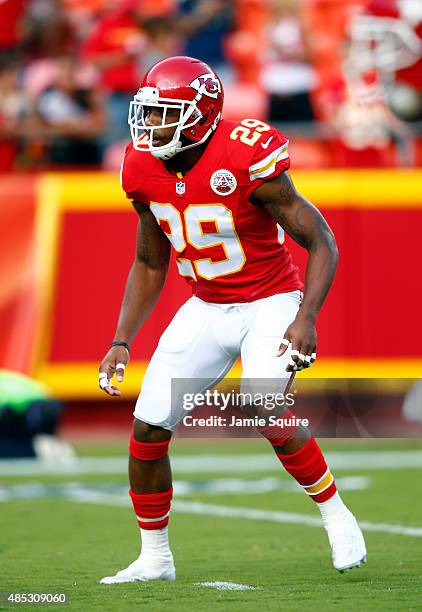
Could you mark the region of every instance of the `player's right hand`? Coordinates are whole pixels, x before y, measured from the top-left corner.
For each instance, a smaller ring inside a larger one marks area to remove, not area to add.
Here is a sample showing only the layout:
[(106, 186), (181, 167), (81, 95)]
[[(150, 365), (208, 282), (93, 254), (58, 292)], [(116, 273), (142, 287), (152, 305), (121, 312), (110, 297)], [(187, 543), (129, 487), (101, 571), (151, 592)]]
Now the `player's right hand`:
[(111, 347), (101, 363), (99, 369), (99, 385), (101, 389), (111, 396), (120, 396), (121, 392), (119, 388), (111, 384), (112, 379), (115, 373), (116, 375), (117, 382), (122, 382), (124, 378), (125, 367), (126, 367), (129, 361), (129, 352), (124, 346), (117, 346)]

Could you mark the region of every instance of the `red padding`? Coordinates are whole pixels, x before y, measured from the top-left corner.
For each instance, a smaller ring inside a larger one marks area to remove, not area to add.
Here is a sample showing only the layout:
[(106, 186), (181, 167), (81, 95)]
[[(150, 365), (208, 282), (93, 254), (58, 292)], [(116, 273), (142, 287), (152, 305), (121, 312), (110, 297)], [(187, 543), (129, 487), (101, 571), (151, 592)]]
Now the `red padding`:
[(139, 527), (149, 530), (160, 529), (164, 527), (168, 524), (169, 517), (168, 516), (161, 520), (153, 521), (144, 521), (141, 519), (158, 519), (166, 515), (170, 510), (170, 506), (173, 493), (173, 489), (171, 488), (168, 490), (163, 492), (144, 494), (134, 493), (131, 489), (129, 492), (138, 521)]
[(142, 442), (135, 440), (132, 432), (129, 447), (129, 453), (134, 457), (140, 460), (144, 460), (149, 461), (161, 459), (167, 455), (170, 439), (162, 442)]
[[(297, 425), (290, 425), (287, 423), (285, 427), (274, 425), (270, 425), (265, 427), (257, 428), (257, 430), (263, 437), (267, 438), (272, 446), (282, 446), (289, 440), (293, 437), (297, 429)], [(286, 419), (294, 419), (295, 415), (289, 410), (285, 410), (281, 418)]]
[(162, 529), (162, 528), (167, 526), (169, 521), (169, 517), (166, 517), (166, 518), (160, 521), (149, 522), (145, 522), (140, 520), (138, 520), (138, 524), (140, 528), (147, 530), (151, 530)]
[(327, 469), (327, 465), (320, 448), (313, 437), (303, 447), (294, 453), (286, 455), (280, 453), (276, 453), (285, 468), (302, 486), (311, 486), (323, 476)]
[(331, 498), (336, 492), (337, 491), (335, 481), (333, 481), (331, 485), (326, 489), (320, 493), (316, 494), (317, 495), (309, 496), (317, 503), (321, 503)]

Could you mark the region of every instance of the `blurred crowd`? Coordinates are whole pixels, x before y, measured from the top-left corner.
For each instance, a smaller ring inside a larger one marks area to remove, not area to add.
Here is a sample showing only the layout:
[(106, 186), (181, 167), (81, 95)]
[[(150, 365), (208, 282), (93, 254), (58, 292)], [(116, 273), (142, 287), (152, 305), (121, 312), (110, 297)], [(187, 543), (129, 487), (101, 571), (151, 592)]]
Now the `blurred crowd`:
[[(213, 66), (220, 75), (228, 92), (226, 108), (227, 115), (249, 114), (275, 123), (329, 121), (348, 146), (360, 148), (374, 125), (378, 127), (373, 139), (381, 146), (395, 134), (406, 135), (405, 122), (421, 119), (420, 83), (416, 85), (417, 98), (406, 90), (394, 92), (397, 106), (406, 108), (403, 122), (391, 111), (370, 76), (370, 81), (328, 77), (318, 67), (318, 58), (329, 45), (310, 25), (302, 10), (309, 0), (113, 0), (0, 0), (0, 172), (18, 168), (79, 167), (102, 166), (109, 169), (118, 166), (124, 144), (128, 139), (127, 115), (129, 102), (138, 87), (140, 77), (153, 63), (167, 56), (183, 54), (199, 57)], [(363, 5), (370, 0), (346, 0), (354, 6)], [(371, 0), (383, 4), (393, 3), (397, 0)], [(334, 63), (324, 58), (325, 67)], [(311, 0), (316, 6), (321, 0)]]
[(182, 54), (200, 55), (229, 78), (222, 49), (223, 36), (232, 26), (232, 4), (224, 0), (183, 1), (178, 3), (171, 0), (117, 0), (111, 3), (106, 0), (1, 0), (0, 5), (0, 168), (4, 170), (16, 165), (33, 167), (42, 166), (97, 165), (106, 158), (114, 143), (128, 139), (127, 115), (129, 102), (139, 85), (140, 77), (152, 64), (169, 55)]

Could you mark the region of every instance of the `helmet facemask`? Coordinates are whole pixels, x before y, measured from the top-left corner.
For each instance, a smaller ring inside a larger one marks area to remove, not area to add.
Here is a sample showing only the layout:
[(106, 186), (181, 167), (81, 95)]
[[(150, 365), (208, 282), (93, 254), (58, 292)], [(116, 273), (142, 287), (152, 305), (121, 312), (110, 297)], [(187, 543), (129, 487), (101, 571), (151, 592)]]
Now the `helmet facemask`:
[[(164, 160), (170, 159), (179, 152), (202, 144), (209, 136), (212, 130), (209, 130), (199, 142), (191, 142), (184, 132), (202, 120), (202, 114), (198, 108), (196, 99), (190, 101), (181, 99), (161, 98), (158, 89), (151, 87), (144, 87), (139, 90), (130, 103), (128, 120), (134, 148), (139, 151), (148, 151), (156, 158)], [(153, 144), (155, 131), (169, 128), (176, 128), (173, 137), (169, 143), (159, 146)], [(151, 108), (158, 109), (161, 115), (161, 121), (159, 125), (150, 126), (145, 123), (146, 110)], [(178, 120), (170, 123), (166, 123), (167, 114), (169, 109), (179, 111)]]

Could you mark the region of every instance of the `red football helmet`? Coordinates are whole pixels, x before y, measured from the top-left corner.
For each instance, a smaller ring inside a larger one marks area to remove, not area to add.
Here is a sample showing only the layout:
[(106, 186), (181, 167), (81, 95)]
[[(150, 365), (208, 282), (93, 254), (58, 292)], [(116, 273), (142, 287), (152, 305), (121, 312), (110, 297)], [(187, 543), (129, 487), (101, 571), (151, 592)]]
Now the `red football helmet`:
[[(216, 128), (221, 117), (224, 95), (221, 81), (214, 71), (205, 63), (197, 59), (184, 56), (163, 59), (149, 69), (144, 77), (140, 88), (130, 104), (128, 122), (130, 127), (134, 148), (141, 151), (148, 151), (157, 158), (169, 159), (179, 152), (203, 143)], [(165, 128), (176, 127), (175, 133), (170, 143), (154, 147), (154, 130)], [(145, 107), (159, 108), (162, 113), (160, 125), (149, 126), (145, 124)], [(166, 115), (169, 108), (179, 110), (178, 122), (166, 123)]]

